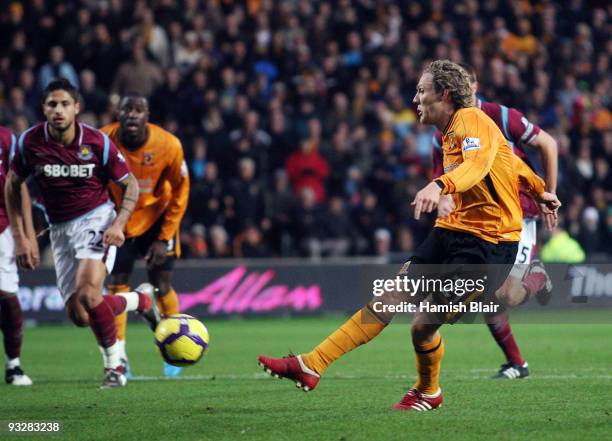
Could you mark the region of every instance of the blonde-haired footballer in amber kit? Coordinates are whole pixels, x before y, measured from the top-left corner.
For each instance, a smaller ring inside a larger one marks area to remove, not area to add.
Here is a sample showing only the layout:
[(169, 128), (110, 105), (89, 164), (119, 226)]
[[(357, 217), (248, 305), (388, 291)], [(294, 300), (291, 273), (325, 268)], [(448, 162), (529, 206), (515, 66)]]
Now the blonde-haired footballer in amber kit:
[[(522, 220), (518, 190), (519, 179), (525, 182), (550, 216), (555, 218), (560, 203), (554, 194), (544, 192), (544, 183), (527, 167), (520, 165), (496, 124), (473, 104), (470, 82), (467, 72), (457, 64), (447, 60), (437, 60), (426, 67), (419, 81), (414, 101), (417, 106), (420, 123), (434, 125), (443, 132), (444, 167), (449, 171), (419, 191), (413, 202), (416, 220), (435, 209), (442, 194), (454, 194), (459, 196), (451, 216), (443, 221), (438, 219), (433, 230), (399, 273), (411, 275), (417, 264), (499, 264), (488, 266), (486, 292), (494, 292), (506, 278), (515, 259), (522, 226)], [(271, 375), (291, 379), (306, 392), (315, 388), (326, 368), (341, 356), (376, 337), (393, 318), (393, 314), (384, 314), (375, 312), (371, 301), (339, 328), (308, 353), (280, 358), (262, 356), (258, 358), (259, 364)], [(417, 380), (402, 399), (392, 407), (396, 410), (428, 411), (438, 408), (444, 401), (439, 383), (441, 362), (444, 355), (444, 343), (438, 330), (442, 323), (414, 319), (411, 327), (412, 339), (416, 357)], [(402, 299), (417, 303), (424, 298), (417, 296)], [(400, 293), (392, 293), (389, 298), (398, 297)], [(479, 299), (470, 294), (469, 301)]]
[[(129, 279), (136, 259), (143, 257), (147, 263), (148, 279), (156, 288), (157, 305), (162, 316), (167, 316), (179, 313), (178, 297), (171, 283), (174, 260), (180, 256), (179, 225), (187, 207), (190, 184), (181, 143), (176, 136), (156, 125), (149, 123), (149, 104), (145, 97), (137, 95), (127, 95), (120, 100), (118, 121), (102, 128), (119, 148), (139, 183), (140, 193), (135, 209), (126, 226), (126, 243), (118, 250), (115, 266), (110, 278), (109, 291), (115, 293), (129, 291)], [(123, 352), (122, 358), (125, 366), (129, 367), (125, 348), (127, 315), (123, 314), (116, 318), (118, 336)], [(178, 376), (181, 369), (164, 363), (164, 376)], [(114, 201), (119, 202), (119, 189), (112, 184), (110, 189)]]
[[(537, 239), (536, 224), (538, 217), (550, 229), (548, 216), (538, 216), (539, 212), (536, 201), (530, 196), (526, 188), (520, 186), (519, 191), (523, 220), (523, 227), (515, 264), (508, 278), (495, 295), (504, 306), (497, 311), (482, 314), (492, 336), (504, 353), (506, 359), (493, 379), (521, 379), (529, 376), (529, 367), (513, 334), (508, 309), (524, 303), (534, 296), (541, 305), (548, 304), (552, 294), (552, 282), (540, 260), (533, 259)], [(519, 110), (493, 102), (486, 102), (477, 98), (478, 82), (475, 70), (467, 64), (461, 64), (470, 77), (475, 105), (490, 117), (500, 129), (511, 146), (514, 153), (533, 169), (526, 149), (538, 150), (544, 174), (546, 191), (554, 192), (557, 186), (558, 150), (556, 140), (536, 124), (531, 123)], [(441, 130), (436, 130), (432, 138), (433, 179), (437, 178), (444, 173)], [(439, 218), (445, 218), (454, 208), (453, 195), (445, 195), (440, 198), (437, 210)]]

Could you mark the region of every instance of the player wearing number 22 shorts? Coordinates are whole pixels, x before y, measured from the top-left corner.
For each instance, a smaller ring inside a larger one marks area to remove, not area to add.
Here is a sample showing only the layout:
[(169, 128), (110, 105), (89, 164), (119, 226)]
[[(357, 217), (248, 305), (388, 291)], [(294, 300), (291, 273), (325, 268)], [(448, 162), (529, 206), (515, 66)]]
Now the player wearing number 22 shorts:
[[(115, 316), (130, 309), (147, 315), (154, 309), (152, 293), (133, 292), (112, 296), (102, 296), (102, 289), (105, 276), (112, 268), (116, 250), (124, 241), (123, 230), (138, 198), (138, 184), (116, 146), (103, 133), (76, 120), (79, 109), (77, 90), (66, 80), (60, 79), (50, 83), (43, 93), (43, 111), (47, 120), (28, 129), (19, 138), (6, 185), (7, 207), (11, 225), (21, 225), (24, 212), (20, 199), (19, 189), (22, 182), (30, 176), (37, 182), (50, 223), (50, 236), (58, 287), (71, 320), (78, 326), (90, 326), (103, 353), (104, 369), (104, 388), (122, 386), (127, 383), (121, 366), (116, 334)], [(33, 268), (31, 239), (14, 229), (18, 265), (25, 268)], [(122, 187), (122, 201), (118, 214), (109, 200), (108, 184), (111, 180)]]

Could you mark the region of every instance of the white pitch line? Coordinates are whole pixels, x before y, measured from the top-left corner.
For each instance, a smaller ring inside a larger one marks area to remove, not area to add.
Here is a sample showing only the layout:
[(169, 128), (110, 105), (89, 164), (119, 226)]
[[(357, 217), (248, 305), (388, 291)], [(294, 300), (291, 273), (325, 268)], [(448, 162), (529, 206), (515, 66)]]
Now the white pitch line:
[(214, 375), (216, 374), (188, 375), (183, 375), (176, 377), (154, 376), (134, 376), (128, 381), (158, 381), (162, 380), (175, 381), (185, 380), (189, 381), (194, 380), (249, 380), (266, 379), (271, 377), (267, 374), (263, 373), (257, 373), (255, 374), (244, 374), (240, 375), (224, 374)]
[[(133, 376), (130, 381), (142, 382), (151, 381), (203, 381), (226, 380), (266, 380), (271, 378), (268, 374), (262, 373), (256, 373), (254, 374), (238, 374), (234, 375), (230, 374), (188, 375), (176, 377), (152, 376)], [(532, 374), (528, 379), (535, 380), (590, 380), (594, 379), (601, 380), (612, 380), (612, 374), (590, 374), (586, 375), (566, 374), (543, 374), (545, 375)], [(413, 379), (415, 375), (388, 375), (372, 377), (367, 375), (351, 375), (333, 374), (324, 377), (328, 379), (339, 379), (343, 380), (358, 379), (369, 379), (371, 378), (389, 380), (398, 380)], [(492, 371), (487, 371), (489, 375), (449, 375), (444, 377), (448, 380), (476, 380), (491, 379)]]

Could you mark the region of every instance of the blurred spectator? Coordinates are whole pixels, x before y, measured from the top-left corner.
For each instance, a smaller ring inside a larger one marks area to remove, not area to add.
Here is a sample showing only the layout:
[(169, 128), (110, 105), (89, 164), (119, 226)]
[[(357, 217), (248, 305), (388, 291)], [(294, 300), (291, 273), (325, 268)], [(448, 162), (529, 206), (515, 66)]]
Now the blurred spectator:
[(322, 254), (321, 240), (324, 236), (324, 223), (323, 212), (320, 206), (317, 204), (315, 191), (310, 187), (305, 187), (301, 190), (299, 202), (292, 214), (290, 229), (290, 236), (299, 252), (301, 256), (317, 258)]
[(19, 76), (19, 86), (23, 91), (25, 95), (25, 100), (27, 105), (31, 111), (35, 112), (40, 109), (41, 103), (41, 94), (36, 86), (35, 77), (33, 70), (29, 68), (25, 68), (20, 71)]
[(340, 123), (332, 136), (331, 149), (326, 153), (326, 157), (329, 164), (330, 176), (327, 182), (327, 187), (331, 194), (342, 195), (345, 191), (344, 187), (348, 172), (349, 167), (356, 162), (356, 157), (352, 143), (349, 137), (349, 126), (345, 123)]
[(266, 194), (266, 216), (271, 222), (271, 229), (269, 232), (269, 239), (274, 250), (283, 255), (287, 254), (291, 254), (291, 239), (288, 232), (291, 222), (291, 217), (295, 204), (295, 199), (291, 191), (288, 178), (284, 170), (277, 170), (274, 177), (274, 181), (272, 191)]
[(209, 252), (208, 256), (212, 258), (226, 258), (231, 257), (231, 250), (229, 244), (229, 238), (227, 233), (225, 229), (220, 225), (215, 225), (210, 228), (210, 241)]
[(378, 229), (374, 232), (374, 255), (378, 257), (388, 257), (390, 253), (392, 240), (391, 239), (391, 233), (386, 229), (382, 228)]
[(75, 87), (79, 88), (79, 78), (72, 64), (64, 60), (64, 50), (62, 46), (57, 45), (52, 47), (49, 52), (49, 62), (44, 64), (41, 68), (39, 74), (39, 90), (41, 91), (53, 80), (57, 78), (65, 78), (71, 82)]
[(281, 110), (274, 110), (270, 118), (270, 143), (268, 159), (269, 159), (270, 172), (273, 173), (280, 169), (284, 169), (286, 159), (291, 151), (291, 135), (288, 127), (287, 126), (287, 119)]
[(348, 255), (354, 234), (353, 229), (348, 212), (342, 199), (337, 196), (332, 196), (327, 205), (327, 209), (322, 218), (323, 226), (323, 234), (320, 240), (320, 251), (322, 256), (337, 257)]
[(198, 35), (193, 31), (185, 32), (183, 42), (177, 44), (174, 50), (174, 62), (176, 66), (178, 66), (181, 71), (185, 72), (190, 70), (201, 58), (203, 54), (201, 49)]
[(37, 119), (34, 112), (27, 104), (24, 92), (20, 87), (13, 87), (10, 91), (8, 102), (2, 106), (0, 113), (0, 120), (7, 122), (13, 121), (19, 117), (23, 117), (27, 120), (28, 126), (33, 125)]
[(136, 93), (144, 96), (149, 97), (153, 92), (163, 81), (163, 75), (159, 66), (155, 63), (147, 59), (142, 40), (138, 39), (133, 45), (131, 59), (121, 64), (118, 69), (111, 88), (112, 92), (122, 95), (129, 93)]
[(163, 67), (167, 67), (170, 61), (169, 44), (166, 32), (163, 28), (155, 23), (155, 19), (154, 12), (149, 8), (145, 8), (141, 14), (141, 22), (134, 28), (134, 33), (141, 35), (149, 52), (153, 55), (154, 59)]
[(396, 248), (398, 252), (404, 255), (408, 255), (414, 251), (415, 247), (415, 241), (414, 236), (411, 229), (407, 226), (401, 226), (397, 232), (397, 246)]
[(248, 222), (257, 224), (262, 220), (264, 213), (264, 195), (260, 183), (255, 179), (256, 171), (256, 166), (254, 161), (250, 158), (242, 158), (238, 163), (238, 177), (229, 182), (228, 197), (231, 198), (234, 209), (234, 214), (233, 223), (229, 218), (227, 227), (231, 231), (236, 232), (244, 227)]
[(314, 142), (308, 139), (302, 139), (300, 146), (300, 150), (289, 156), (286, 163), (286, 169), (295, 194), (299, 196), (304, 188), (309, 188), (314, 192), (316, 203), (324, 202), (326, 197), (325, 186), (325, 179), (330, 175), (329, 167), (327, 162), (319, 152)]
[(252, 159), (258, 166), (260, 173), (267, 176), (268, 162), (268, 150), (271, 140), (269, 134), (259, 127), (259, 115), (257, 112), (250, 110), (245, 115), (243, 126), (232, 131), (229, 138), (234, 147), (232, 154), (231, 163), (234, 163), (240, 159), (247, 157)]
[(191, 228), (191, 232), (188, 244), (189, 257), (196, 258), (201, 258), (207, 256), (206, 228), (201, 224), (194, 224)]
[(188, 206), (187, 217), (194, 222), (201, 223), (207, 227), (223, 222), (223, 208), (224, 188), (218, 174), (218, 167), (215, 162), (207, 161), (203, 179), (192, 181), (190, 196), (190, 201)]
[(600, 220), (599, 213), (595, 207), (587, 207), (582, 214), (582, 220), (579, 233), (578, 234), (578, 238), (584, 250), (588, 254), (593, 254), (601, 250), (602, 248), (603, 235), (600, 226)]
[(151, 98), (151, 107), (152, 119), (159, 121), (163, 121), (171, 117), (178, 118), (184, 116), (183, 101), (183, 96), (181, 88), (181, 77), (178, 68), (174, 67), (170, 67), (165, 72), (165, 82), (156, 89)]
[(374, 249), (373, 241), (376, 230), (386, 227), (386, 224), (384, 212), (378, 204), (378, 199), (373, 192), (366, 190), (363, 196), (362, 203), (354, 210), (353, 219), (359, 238), (357, 243), (359, 254), (371, 254)]
[(234, 257), (241, 258), (256, 258), (269, 257), (270, 253), (264, 241), (261, 233), (257, 227), (253, 224), (247, 224), (242, 233), (237, 236), (234, 242)]
[(107, 109), (108, 98), (98, 87), (96, 83), (96, 77), (93, 71), (85, 69), (80, 72), (80, 80), (81, 84), (80, 93), (83, 100), (83, 105), (81, 108), (81, 112), (93, 112), (96, 116), (102, 113)]
[(201, 137), (196, 137), (193, 141), (192, 147), (193, 157), (190, 161), (189, 166), (190, 174), (193, 180), (200, 181), (204, 179), (207, 162), (207, 147), (205, 139)]
[(544, 245), (540, 254), (543, 261), (547, 263), (579, 263), (584, 262), (586, 256), (584, 251), (578, 242), (569, 235), (568, 232), (560, 228), (556, 228), (552, 233), (550, 238)]

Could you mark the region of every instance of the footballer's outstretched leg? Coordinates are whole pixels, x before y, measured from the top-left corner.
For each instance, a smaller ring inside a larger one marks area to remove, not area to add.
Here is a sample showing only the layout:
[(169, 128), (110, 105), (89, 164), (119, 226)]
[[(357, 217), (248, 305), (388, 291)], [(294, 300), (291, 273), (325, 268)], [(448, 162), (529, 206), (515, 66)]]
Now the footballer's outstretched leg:
[(369, 306), (365, 306), (325, 339), (310, 352), (296, 356), (292, 355), (282, 358), (273, 358), (265, 356), (258, 357), (259, 364), (269, 374), (278, 378), (287, 378), (294, 381), (299, 388), (309, 391), (315, 388), (322, 374), (328, 366), (343, 355), (375, 338), (385, 327), (369, 308)]
[(275, 358), (264, 356), (258, 356), (258, 363), (264, 370), (268, 374), (276, 378), (286, 378), (295, 382), (296, 386), (306, 392), (313, 390), (320, 380), (320, 375), (308, 367), (304, 362), (301, 355), (291, 355), (281, 358)]

